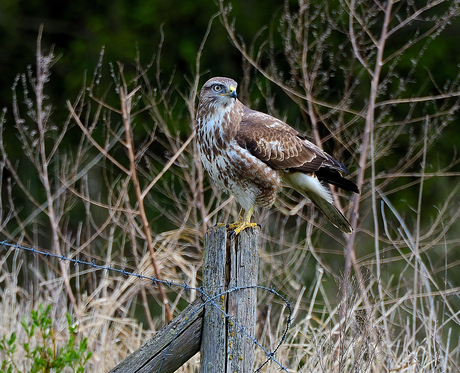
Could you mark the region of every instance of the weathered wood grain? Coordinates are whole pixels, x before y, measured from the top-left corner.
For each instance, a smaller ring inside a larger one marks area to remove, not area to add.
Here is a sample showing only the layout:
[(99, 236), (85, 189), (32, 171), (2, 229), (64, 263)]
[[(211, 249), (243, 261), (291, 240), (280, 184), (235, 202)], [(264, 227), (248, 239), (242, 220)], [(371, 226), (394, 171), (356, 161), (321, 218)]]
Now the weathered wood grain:
[[(227, 334), (227, 373), (241, 372), (254, 372), (254, 343), (247, 335), (254, 336), (255, 332), (257, 297), (257, 288), (248, 288), (239, 290), (229, 293), (227, 304), (227, 312), (231, 315), (238, 325), (228, 319)], [(230, 241), (230, 248), (229, 252), (230, 258), (230, 274), (228, 288), (242, 287), (256, 285), (258, 280), (259, 248), (258, 240), (259, 236), (259, 229), (248, 229), (239, 234), (235, 240)], [(240, 327), (242, 327), (247, 334), (243, 333)]]
[(187, 308), (169, 324), (162, 329), (132, 354), (110, 371), (110, 373), (171, 373), (175, 371), (192, 357), (200, 350), (203, 316), (203, 300), (199, 298)]
[[(226, 321), (222, 312), (211, 304), (205, 306), (201, 347), (201, 360), (200, 373), (225, 372), (226, 350)], [(227, 252), (226, 247), (227, 235), (227, 231), (225, 227), (212, 227), (208, 229), (205, 238), (205, 243), (203, 267), (203, 291), (211, 297), (213, 297), (225, 291), (226, 281), (226, 268)], [(220, 296), (213, 301), (218, 304), (224, 312), (225, 310), (225, 296)]]
[[(208, 303), (205, 307), (201, 348), (201, 364), (200, 373), (245, 373), (253, 371), (254, 359), (254, 345), (252, 341), (241, 329), (242, 328), (250, 335), (254, 335), (256, 317), (257, 293), (255, 288), (240, 289), (218, 297), (213, 301), (220, 307), (218, 308)], [(203, 289), (205, 293), (214, 296), (236, 287), (257, 285), (259, 254), (258, 240), (260, 229), (249, 229), (243, 231), (237, 236), (228, 240), (226, 229), (213, 227), (207, 231), (205, 248)], [(230, 315), (234, 321), (225, 317), (221, 310)]]

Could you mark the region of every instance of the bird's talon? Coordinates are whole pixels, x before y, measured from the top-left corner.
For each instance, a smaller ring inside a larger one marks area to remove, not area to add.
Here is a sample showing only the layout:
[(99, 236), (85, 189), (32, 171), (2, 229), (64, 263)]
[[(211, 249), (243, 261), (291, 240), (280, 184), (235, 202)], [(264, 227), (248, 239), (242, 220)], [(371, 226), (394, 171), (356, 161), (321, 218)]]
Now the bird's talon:
[(244, 230), (248, 228), (255, 229), (253, 228), (261, 227), (260, 224), (256, 223), (243, 223), (238, 226), (233, 228), (230, 234), (231, 239), (232, 238), (238, 235)]
[(229, 224), (226, 225), (227, 230), (233, 230), (241, 226), (242, 224), (242, 222), (240, 221), (239, 221)]

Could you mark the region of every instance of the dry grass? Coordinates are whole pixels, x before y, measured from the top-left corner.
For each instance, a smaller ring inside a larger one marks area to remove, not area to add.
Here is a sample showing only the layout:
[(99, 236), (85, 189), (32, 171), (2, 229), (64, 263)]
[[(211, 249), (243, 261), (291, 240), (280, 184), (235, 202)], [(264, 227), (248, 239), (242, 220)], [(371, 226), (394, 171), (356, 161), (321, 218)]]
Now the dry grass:
[[(285, 191), (276, 211), (259, 211), (258, 221), (264, 221), (259, 284), (275, 288), (293, 302), (293, 324), (276, 358), (291, 372), (447, 372), (460, 370), (459, 254), (458, 163), (454, 150), (442, 146), (454, 126), (459, 104), (458, 75), (445, 82), (436, 82), (419, 61), (443, 30), (458, 16), (458, 2), (430, 2), (416, 9), (413, 3), (364, 3), (352, 1), (336, 3), (334, 9), (302, 2), (294, 9), (286, 4), (278, 23), (245, 44), (236, 34), (228, 6), (220, 1), (221, 21), (244, 61), (241, 97), (260, 97), (251, 105), (283, 117), (303, 132), (311, 128), (311, 138), (346, 163), (363, 192), (352, 198), (336, 193), (336, 197), (356, 228), (354, 235), (343, 237), (295, 193)], [(199, 84), (201, 54), (206, 40), (205, 35), (187, 92), (178, 92), (161, 72), (161, 47), (151, 66), (129, 69), (103, 64), (103, 53), (93, 75), (74, 102), (67, 102), (68, 119), (57, 124), (45, 90), (54, 60), (52, 53), (44, 54), (38, 44), (37, 70), (18, 76), (14, 84), (12, 117), (5, 110), (0, 118), (1, 238), (78, 259), (119, 266), (147, 275), (195, 286), (200, 284), (202, 238), (208, 226), (237, 213), (234, 203), (209, 184), (199, 161), (191, 125)], [(66, 330), (65, 312), (71, 312), (93, 352), (87, 371), (108, 371), (187, 305), (197, 294), (179, 289), (160, 288), (145, 282), (13, 251), (3, 252), (0, 263), (1, 335), (20, 330), (19, 321), (41, 302), (52, 303), (56, 330)], [(285, 327), (284, 304), (270, 294), (261, 294), (257, 339), (268, 349), (276, 348)], [(184, 372), (198, 371), (198, 356), (180, 370)], [(414, 56), (411, 67), (404, 69), (399, 65), (407, 52)], [(419, 95), (408, 97), (404, 93), (419, 84)], [(257, 365), (265, 361), (264, 353), (257, 351)], [(275, 364), (268, 364), (262, 371), (276, 371)], [(282, 112), (279, 101), (291, 109)], [(420, 71), (428, 78), (420, 82)]]

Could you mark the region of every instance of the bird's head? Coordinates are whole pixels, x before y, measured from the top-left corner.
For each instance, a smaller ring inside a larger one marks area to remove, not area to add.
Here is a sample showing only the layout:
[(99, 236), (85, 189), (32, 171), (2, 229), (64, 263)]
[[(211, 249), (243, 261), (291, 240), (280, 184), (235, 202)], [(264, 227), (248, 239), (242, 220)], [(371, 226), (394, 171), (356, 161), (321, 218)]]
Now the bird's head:
[(229, 78), (221, 77), (215, 77), (208, 80), (203, 86), (200, 95), (200, 103), (206, 103), (217, 106), (222, 106), (226, 107), (233, 104), (237, 98), (237, 83), (233, 80)]

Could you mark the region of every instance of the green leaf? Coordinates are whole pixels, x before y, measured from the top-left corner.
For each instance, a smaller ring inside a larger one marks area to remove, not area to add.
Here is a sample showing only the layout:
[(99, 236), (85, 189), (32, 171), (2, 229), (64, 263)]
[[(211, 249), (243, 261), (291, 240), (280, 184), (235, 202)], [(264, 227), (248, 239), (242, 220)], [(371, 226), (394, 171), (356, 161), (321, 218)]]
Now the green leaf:
[(10, 346), (15, 342), (16, 338), (16, 334), (17, 333), (13, 332), (10, 337), (10, 338), (7, 343), (8, 343), (9, 347)]

